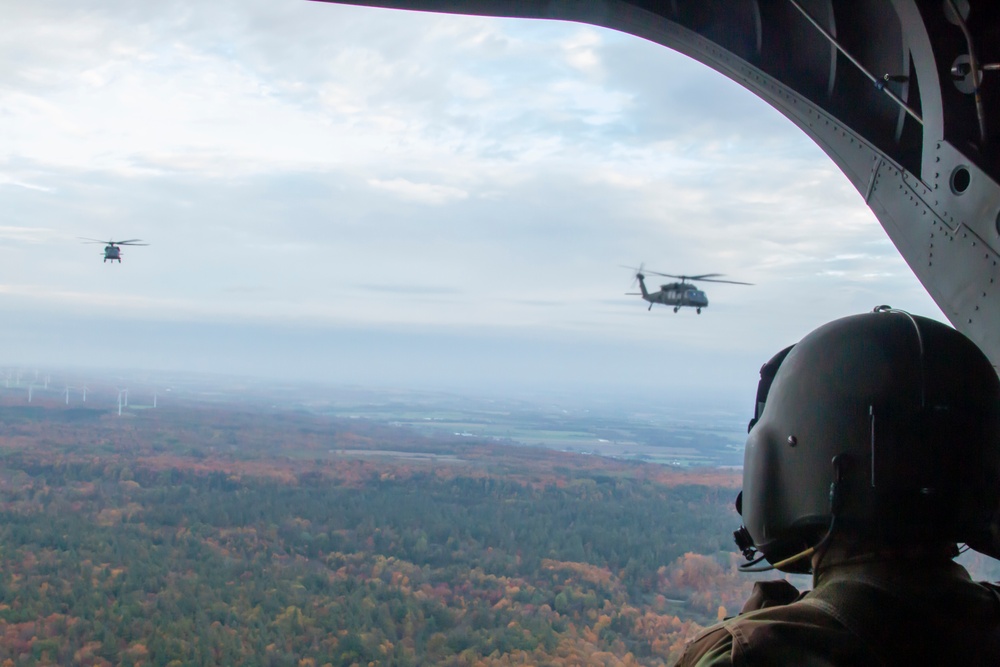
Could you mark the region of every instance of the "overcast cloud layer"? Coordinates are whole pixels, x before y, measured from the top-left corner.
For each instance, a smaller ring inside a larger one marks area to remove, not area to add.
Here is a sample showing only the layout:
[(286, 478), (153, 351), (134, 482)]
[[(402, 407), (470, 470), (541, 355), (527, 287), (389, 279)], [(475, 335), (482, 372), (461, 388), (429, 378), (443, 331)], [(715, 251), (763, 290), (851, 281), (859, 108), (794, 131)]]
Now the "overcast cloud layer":
[[(761, 362), (825, 321), (884, 303), (941, 318), (860, 197), (820, 150), (769, 106), (697, 62), (631, 36), (577, 24), (444, 16), (285, 0), (138, 3), (124, 0), (0, 1), (0, 318), (0, 367), (102, 364), (171, 370), (200, 370), (369, 384), (512, 391), (527, 387), (609, 393), (630, 388), (670, 397), (686, 393), (750, 396)], [(669, 273), (721, 273), (756, 286), (704, 285), (712, 305), (703, 313), (654, 308), (631, 296), (629, 264)], [(150, 247), (125, 249), (123, 264), (102, 264), (99, 245), (81, 245), (76, 237), (145, 239)]]

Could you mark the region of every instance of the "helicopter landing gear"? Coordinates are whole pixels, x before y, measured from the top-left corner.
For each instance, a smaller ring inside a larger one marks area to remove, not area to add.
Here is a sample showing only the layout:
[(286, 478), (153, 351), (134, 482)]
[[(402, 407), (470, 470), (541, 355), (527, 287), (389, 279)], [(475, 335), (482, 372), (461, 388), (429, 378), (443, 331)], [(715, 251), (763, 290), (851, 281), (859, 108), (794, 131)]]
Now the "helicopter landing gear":
[(673, 309), (673, 312), (676, 314), (679, 310), (679, 306), (675, 306)]
[(697, 308), (696, 311), (696, 313), (700, 315), (701, 313), (701, 308)]

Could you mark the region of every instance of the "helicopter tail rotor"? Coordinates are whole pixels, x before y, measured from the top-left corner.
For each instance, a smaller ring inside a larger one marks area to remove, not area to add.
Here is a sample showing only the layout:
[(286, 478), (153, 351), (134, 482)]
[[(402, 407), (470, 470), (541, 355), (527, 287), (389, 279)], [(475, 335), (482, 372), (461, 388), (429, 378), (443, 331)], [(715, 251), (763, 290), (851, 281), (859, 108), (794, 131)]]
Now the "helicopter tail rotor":
[(629, 292), (625, 295), (640, 296), (649, 301), (649, 293), (644, 282), (646, 277), (645, 264), (641, 262), (639, 267), (623, 266), (623, 268), (627, 268), (634, 272), (633, 279), (629, 289), (633, 289), (638, 285), (640, 292)]
[(624, 265), (619, 265), (623, 268), (626, 268), (633, 271), (633, 277), (629, 288), (634, 288), (638, 284), (641, 279), (645, 278), (644, 261), (639, 267), (635, 267)]

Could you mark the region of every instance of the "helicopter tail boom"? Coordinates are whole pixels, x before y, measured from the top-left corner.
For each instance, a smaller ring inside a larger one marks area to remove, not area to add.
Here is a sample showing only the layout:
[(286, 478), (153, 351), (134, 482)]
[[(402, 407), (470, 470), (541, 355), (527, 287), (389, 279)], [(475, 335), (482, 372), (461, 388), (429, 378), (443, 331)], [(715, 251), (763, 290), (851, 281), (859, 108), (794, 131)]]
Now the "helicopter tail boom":
[(645, 285), (644, 280), (645, 277), (642, 273), (638, 272), (636, 274), (636, 279), (638, 282), (642, 297), (646, 300), (650, 300), (649, 298), (649, 294)]

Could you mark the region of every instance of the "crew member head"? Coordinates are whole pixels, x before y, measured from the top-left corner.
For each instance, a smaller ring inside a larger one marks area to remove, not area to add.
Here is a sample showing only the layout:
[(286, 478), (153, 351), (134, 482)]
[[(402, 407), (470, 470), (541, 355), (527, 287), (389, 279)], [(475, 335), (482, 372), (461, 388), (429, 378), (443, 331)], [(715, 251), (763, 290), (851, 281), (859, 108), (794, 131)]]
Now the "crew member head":
[(749, 559), (755, 550), (779, 569), (792, 572), (811, 572), (810, 551), (846, 534), (874, 551), (962, 543), (991, 556), (1000, 557), (997, 526), (1000, 509), (1000, 380), (986, 356), (964, 335), (940, 322), (883, 307), (874, 312), (842, 318), (824, 325), (771, 359), (762, 369), (755, 414), (746, 443), (742, 494), (737, 503), (746, 528), (737, 532), (737, 541)]

